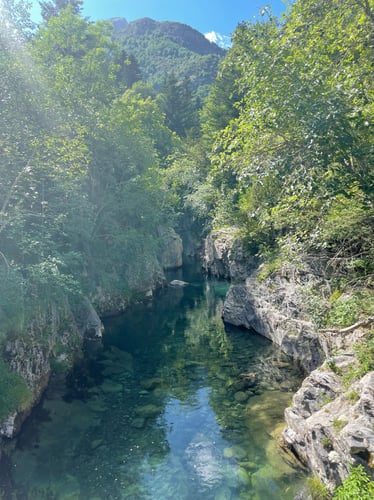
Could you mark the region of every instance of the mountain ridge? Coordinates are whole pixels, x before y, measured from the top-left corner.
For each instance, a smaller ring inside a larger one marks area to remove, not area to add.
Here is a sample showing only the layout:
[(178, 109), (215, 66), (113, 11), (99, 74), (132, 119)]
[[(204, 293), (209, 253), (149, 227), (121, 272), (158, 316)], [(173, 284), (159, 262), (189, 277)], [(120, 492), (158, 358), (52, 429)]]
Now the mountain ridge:
[[(174, 41), (181, 44), (186, 48), (202, 55), (213, 54), (211, 53), (223, 55), (225, 51), (215, 43), (210, 41), (199, 31), (186, 24), (174, 21), (157, 21), (147, 17), (144, 17), (131, 22), (127, 22), (124, 18), (115, 18), (116, 27), (114, 26), (117, 35), (136, 36), (134, 37), (143, 36), (151, 32), (158, 31), (168, 36)], [(119, 28), (120, 19), (122, 19), (128, 23)], [(112, 18), (110, 21), (113, 23)]]
[(217, 73), (219, 63), (224, 57), (226, 50), (211, 42), (201, 33), (187, 24), (171, 21), (158, 21), (145, 17), (128, 23), (125, 18), (113, 18), (109, 20), (113, 27), (113, 38), (123, 46), (124, 50), (136, 58), (145, 80), (159, 90), (167, 75), (173, 73), (179, 81), (186, 77), (190, 79), (192, 87), (202, 95), (206, 95), (208, 86), (212, 84)]

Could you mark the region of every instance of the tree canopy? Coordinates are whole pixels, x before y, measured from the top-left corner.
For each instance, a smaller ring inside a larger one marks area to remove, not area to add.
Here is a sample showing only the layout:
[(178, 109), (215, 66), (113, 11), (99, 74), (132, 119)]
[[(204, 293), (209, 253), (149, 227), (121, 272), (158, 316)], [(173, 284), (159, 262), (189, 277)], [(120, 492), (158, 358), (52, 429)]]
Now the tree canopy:
[[(1, 235), (0, 256), (1, 292), (0, 309), (1, 333), (5, 334), (10, 328), (21, 332), (32, 316), (35, 307), (47, 307), (62, 300), (79, 301), (82, 295), (94, 296), (99, 288), (105, 293), (131, 294), (141, 282), (149, 282), (158, 270), (158, 229), (171, 217), (165, 203), (166, 196), (157, 183), (157, 171), (163, 158), (174, 150), (178, 139), (166, 126), (164, 117), (150, 87), (140, 84), (136, 61), (111, 39), (111, 25), (104, 22), (92, 23), (80, 17), (77, 10), (55, 3), (61, 10), (41, 25), (30, 41), (9, 43), (9, 36), (1, 38), (2, 47), (0, 64), (3, 81), (1, 92), (0, 172), (2, 180), (0, 190), (0, 231)], [(19, 25), (28, 20), (27, 11), (20, 11)]]
[(61, 12), (61, 11), (69, 6), (71, 7), (71, 11), (75, 14), (80, 14), (83, 4), (83, 0), (53, 0), (49, 1), (40, 1), (39, 4), (41, 8), (41, 14), (44, 21), (48, 21), (52, 17), (57, 17)]

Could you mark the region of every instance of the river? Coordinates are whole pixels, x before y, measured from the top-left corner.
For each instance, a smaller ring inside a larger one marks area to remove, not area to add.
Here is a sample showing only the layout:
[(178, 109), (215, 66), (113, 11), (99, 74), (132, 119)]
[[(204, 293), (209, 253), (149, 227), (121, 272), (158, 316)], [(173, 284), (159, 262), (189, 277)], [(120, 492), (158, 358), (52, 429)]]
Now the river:
[(301, 381), (301, 373), (269, 340), (250, 332), (223, 326), (220, 314), (227, 285), (221, 282), (203, 281), (195, 276), (188, 287), (163, 289), (150, 303), (134, 306), (127, 314), (106, 321), (103, 343), (91, 352), (67, 377), (54, 377), (40, 404), (26, 423), (20, 435), (12, 444), (12, 452), (1, 462), (0, 489), (3, 499), (30, 500), (102, 500), (114, 499), (189, 500), (286, 500), (291, 499), (305, 479), (305, 474), (289, 456), (283, 453), (277, 443), (280, 429), (284, 426), (283, 412)]

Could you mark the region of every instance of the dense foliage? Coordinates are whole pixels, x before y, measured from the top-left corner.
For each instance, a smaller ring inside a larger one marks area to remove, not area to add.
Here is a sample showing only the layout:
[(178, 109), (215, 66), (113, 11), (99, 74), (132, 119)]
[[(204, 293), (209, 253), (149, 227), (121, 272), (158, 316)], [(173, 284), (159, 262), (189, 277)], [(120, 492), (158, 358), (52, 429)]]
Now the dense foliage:
[(374, 267), (373, 235), (374, 231), (373, 104), (373, 21), (374, 5), (372, 1), (319, 1), (298, 0), (281, 23), (270, 15), (257, 22), (240, 24), (233, 35), (233, 46), (225, 58), (202, 113), (203, 142), (211, 149), (206, 180), (196, 186), (191, 197), (199, 213), (203, 210), (213, 226), (234, 225), (240, 228), (251, 252), (258, 255), (266, 262), (282, 264), (283, 260), (296, 261), (302, 254), (327, 279), (333, 278), (333, 286), (340, 296), (345, 289), (372, 287)]
[(351, 467), (350, 474), (336, 490), (334, 494), (333, 498), (339, 500), (354, 500), (352, 499), (368, 500), (372, 499), (374, 495), (374, 482), (371, 481), (370, 476), (366, 472), (363, 466), (359, 465), (358, 467)]
[[(150, 282), (158, 267), (158, 228), (168, 223), (170, 216), (165, 193), (159, 186), (157, 170), (163, 158), (174, 150), (179, 139), (166, 127), (165, 119), (151, 90), (143, 84), (128, 85), (138, 79), (126, 78), (127, 71), (132, 69), (125, 57), (122, 48), (112, 41), (110, 25), (103, 22), (91, 23), (77, 15), (71, 5), (43, 23), (27, 44), (11, 22), (8, 31), (1, 30), (0, 66), (3, 78), (0, 115), (1, 129), (0, 141), (1, 207), (0, 230), (1, 236), (0, 259), (0, 333), (23, 332), (36, 309), (66, 299), (76, 301), (86, 294), (93, 296), (96, 292), (129, 294), (141, 283)], [(20, 11), (19, 25), (25, 25), (25, 11)]]
[(83, 0), (56, 0), (48, 1), (44, 0), (39, 2), (41, 8), (41, 12), (42, 18), (47, 22), (51, 17), (59, 15), (61, 11), (69, 5), (72, 7), (72, 11), (76, 14), (79, 14), (82, 8)]

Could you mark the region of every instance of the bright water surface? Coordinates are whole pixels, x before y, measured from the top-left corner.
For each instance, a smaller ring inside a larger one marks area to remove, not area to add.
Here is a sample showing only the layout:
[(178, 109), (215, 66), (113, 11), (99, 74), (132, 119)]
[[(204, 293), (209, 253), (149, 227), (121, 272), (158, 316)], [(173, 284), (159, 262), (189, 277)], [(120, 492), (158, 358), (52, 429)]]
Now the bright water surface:
[(137, 306), (124, 316), (107, 321), (103, 345), (64, 381), (58, 380), (51, 384), (42, 402), (24, 428), (9, 459), (1, 464), (0, 484), (4, 499), (31, 500), (47, 499), (92, 500), (122, 499), (183, 500), (219, 500), (240, 499), (273, 500), (292, 499), (304, 475), (291, 459), (281, 452), (276, 439), (283, 422), (283, 411), (290, 401), (292, 392), (300, 382), (300, 374), (276, 347), (260, 336), (241, 330), (224, 328), (220, 318), (222, 303), (227, 288), (224, 283), (196, 282), (185, 288), (169, 288), (147, 305)]

